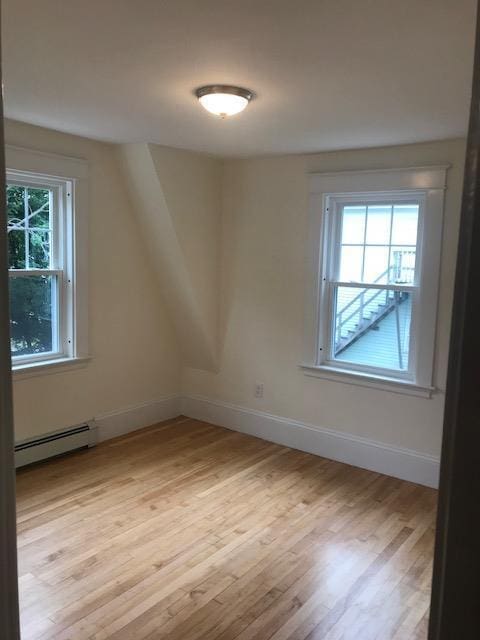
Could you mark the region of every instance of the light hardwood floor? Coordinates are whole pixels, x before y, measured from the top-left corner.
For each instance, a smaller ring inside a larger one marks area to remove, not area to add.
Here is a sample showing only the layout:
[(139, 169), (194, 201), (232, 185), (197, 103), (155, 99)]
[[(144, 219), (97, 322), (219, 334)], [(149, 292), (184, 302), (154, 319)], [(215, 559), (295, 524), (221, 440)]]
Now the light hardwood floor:
[(310, 455), (193, 420), (180, 418), (102, 444), (94, 448), (19, 471), (18, 476), (18, 531), (22, 640), (341, 640), (417, 640), (426, 638), (431, 570), (436, 491)]

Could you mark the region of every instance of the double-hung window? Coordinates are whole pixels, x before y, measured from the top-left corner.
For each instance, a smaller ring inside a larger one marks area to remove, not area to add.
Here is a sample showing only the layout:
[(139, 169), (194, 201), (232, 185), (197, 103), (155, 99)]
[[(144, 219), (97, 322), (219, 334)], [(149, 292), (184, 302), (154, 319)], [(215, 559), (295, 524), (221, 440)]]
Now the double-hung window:
[(9, 261), (10, 329), (12, 363), (15, 369), (77, 359), (85, 355), (85, 333), (82, 322), (85, 317), (85, 310), (80, 309), (82, 277), (78, 278), (79, 269), (76, 260), (82, 251), (77, 252), (77, 244), (82, 235), (79, 231), (79, 221), (75, 222), (75, 194), (76, 180), (28, 171), (8, 169), (6, 179), (8, 254)]
[[(314, 356), (309, 367), (340, 376), (347, 374), (352, 379), (367, 379), (401, 384), (431, 390), (442, 221), (443, 186), (445, 179), (445, 168), (435, 168), (382, 173), (348, 176), (314, 176), (313, 217), (320, 221), (315, 229), (318, 239), (317, 263), (318, 267), (315, 324)], [(349, 192), (346, 188), (349, 182), (366, 189)], [(342, 187), (341, 192), (329, 192), (328, 186)]]
[(334, 228), (328, 230), (330, 262), (325, 268), (325, 285), (330, 314), (326, 344), (328, 360), (339, 365), (380, 374), (385, 372), (400, 377), (413, 377), (414, 362), (412, 321), (416, 315), (419, 292), (419, 275), (421, 259), (417, 260), (421, 243), (420, 226), (423, 208), (423, 198), (419, 195), (407, 196), (391, 193), (376, 199), (372, 196), (361, 198), (329, 198), (328, 210)]
[(26, 176), (10, 171), (7, 175), (7, 224), (10, 288), (10, 319), (11, 351), (13, 362), (18, 363), (50, 358), (66, 354), (68, 350), (69, 333), (67, 325), (68, 314), (67, 308), (69, 272), (63, 240), (68, 206), (67, 199), (71, 197), (71, 186), (68, 182), (49, 179), (45, 177), (32, 175)]

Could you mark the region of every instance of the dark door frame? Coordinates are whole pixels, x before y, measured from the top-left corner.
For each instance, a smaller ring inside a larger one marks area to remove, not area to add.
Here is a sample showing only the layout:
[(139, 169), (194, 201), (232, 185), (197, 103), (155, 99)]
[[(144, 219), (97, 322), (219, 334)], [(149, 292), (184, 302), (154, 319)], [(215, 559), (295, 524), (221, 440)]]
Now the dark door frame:
[(472, 95), (457, 262), (445, 410), (435, 553), (429, 631), (429, 640), (472, 640), (480, 636), (480, 22), (478, 14)]
[[(20, 639), (18, 601), (17, 556), (15, 507), (15, 484), (13, 446), (14, 439), (9, 328), (8, 277), (6, 221), (5, 170), (3, 116), (3, 98), (0, 94), (0, 637), (10, 640)], [(1, 84), (1, 66), (0, 68), (0, 86)]]

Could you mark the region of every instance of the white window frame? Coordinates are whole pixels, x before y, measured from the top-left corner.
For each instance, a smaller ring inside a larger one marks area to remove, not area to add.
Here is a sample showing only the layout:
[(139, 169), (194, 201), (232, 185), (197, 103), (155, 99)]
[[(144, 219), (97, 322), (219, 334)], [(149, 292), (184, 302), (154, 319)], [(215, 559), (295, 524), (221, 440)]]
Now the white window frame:
[[(306, 375), (348, 383), (429, 397), (433, 391), (433, 371), (443, 219), (444, 193), (448, 166), (442, 166), (370, 171), (345, 172), (326, 174), (311, 174), (310, 179), (310, 207), (307, 290), (306, 295), (306, 322), (304, 354), (302, 367)], [(412, 285), (389, 285), (384, 288), (411, 292), (413, 297), (409, 362), (409, 371), (394, 371), (334, 360), (331, 353), (332, 323), (334, 303), (332, 293), (336, 286), (365, 286), (360, 283), (340, 283), (336, 278), (336, 272), (334, 243), (338, 242), (339, 220), (344, 204), (414, 201), (419, 203), (419, 226), (418, 230), (416, 282)]]
[(12, 369), (15, 377), (26, 377), (84, 363), (89, 359), (88, 343), (87, 240), (87, 194), (88, 164), (83, 160), (39, 152), (6, 145), (6, 182), (26, 186), (32, 185), (52, 189), (54, 202), (52, 224), (53, 231), (52, 262), (50, 269), (26, 269), (9, 271), (9, 277), (35, 275), (55, 275), (58, 279), (58, 295), (55, 301), (58, 321), (58, 344), (53, 352), (12, 357)]

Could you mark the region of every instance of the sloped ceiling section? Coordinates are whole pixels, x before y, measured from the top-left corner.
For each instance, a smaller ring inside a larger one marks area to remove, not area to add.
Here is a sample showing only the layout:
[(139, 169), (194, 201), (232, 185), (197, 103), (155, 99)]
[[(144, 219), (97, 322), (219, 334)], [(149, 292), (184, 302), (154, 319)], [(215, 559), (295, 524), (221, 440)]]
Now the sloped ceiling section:
[(215, 371), (217, 367), (218, 267), (221, 183), (221, 165), (219, 161), (203, 155), (142, 143), (121, 145), (120, 155), (136, 217), (145, 242), (152, 266), (155, 270), (163, 297), (178, 337), (184, 364), (194, 368)]

